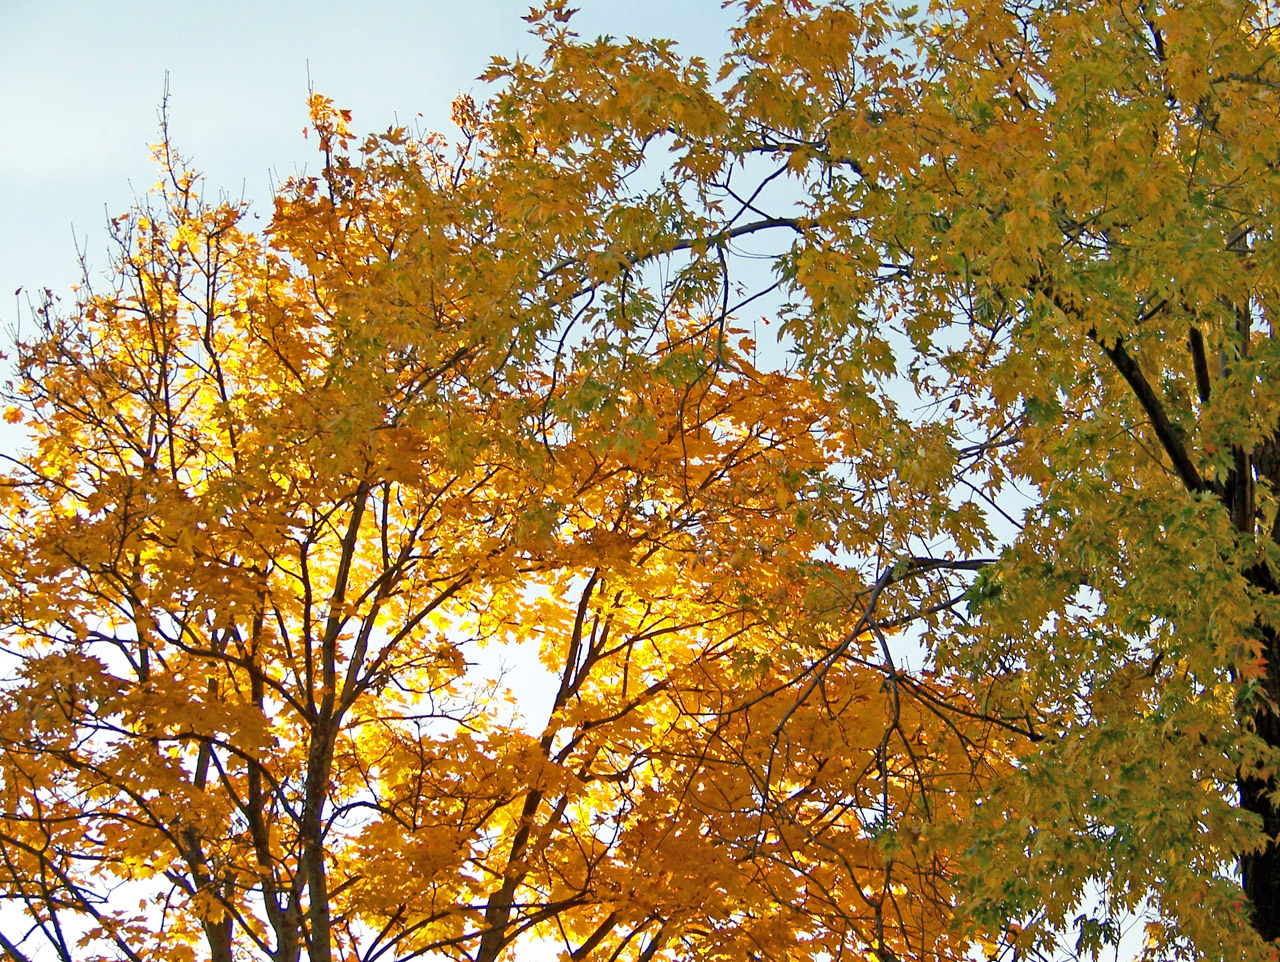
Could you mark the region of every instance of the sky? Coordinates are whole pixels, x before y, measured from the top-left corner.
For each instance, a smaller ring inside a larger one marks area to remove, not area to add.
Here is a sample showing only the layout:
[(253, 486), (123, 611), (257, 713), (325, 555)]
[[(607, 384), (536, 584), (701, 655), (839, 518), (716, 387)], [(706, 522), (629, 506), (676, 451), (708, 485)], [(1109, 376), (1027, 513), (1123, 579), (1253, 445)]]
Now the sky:
[[(47, 287), (69, 304), (81, 274), (77, 251), (85, 250), (92, 275), (108, 267), (106, 220), (127, 210), (157, 179), (148, 146), (158, 140), (160, 106), (167, 84), (170, 141), (205, 177), (206, 193), (248, 199), (266, 224), (273, 184), (316, 162), (315, 141), (305, 139), (308, 85), (352, 112), (356, 132), (380, 131), (398, 123), (451, 133), (449, 103), (463, 91), (482, 101), (487, 87), (477, 79), (493, 57), (539, 56), (539, 40), (530, 34), (525, 0), (258, 0), (207, 0), (201, 3), (148, 0), (0, 0), (0, 351), (30, 318), (29, 304)], [(717, 59), (727, 48), (733, 13), (715, 0), (579, 0), (573, 26), (582, 36), (672, 37), (689, 53)], [(520, 699), (527, 725), (540, 729), (550, 703), (535, 687)], [(536, 659), (497, 652), (479, 656), (494, 668), (536, 670)], [(22, 430), (0, 423), (0, 452), (12, 452), (24, 443)]]
[[(448, 104), (462, 91), (482, 100), (486, 87), (477, 80), (492, 56), (538, 55), (538, 44), (522, 18), (529, 8), (523, 0), (265, 0), (207, 0), (201, 3), (148, 0), (0, 0), (0, 324), (9, 329), (25, 313), (26, 293), (47, 287), (63, 293), (78, 279), (77, 241), (99, 270), (106, 265), (106, 218), (127, 211), (133, 195), (145, 193), (156, 179), (147, 146), (158, 139), (158, 110), (168, 76), (170, 129), (175, 146), (205, 175), (208, 191), (248, 199), (266, 211), (272, 183), (314, 162), (314, 144), (303, 139), (308, 83), (353, 114), (356, 131), (381, 131), (397, 122), (448, 132)], [(679, 39), (682, 50), (714, 58), (724, 52), (733, 15), (716, 0), (579, 0), (575, 28), (581, 35), (664, 36)]]

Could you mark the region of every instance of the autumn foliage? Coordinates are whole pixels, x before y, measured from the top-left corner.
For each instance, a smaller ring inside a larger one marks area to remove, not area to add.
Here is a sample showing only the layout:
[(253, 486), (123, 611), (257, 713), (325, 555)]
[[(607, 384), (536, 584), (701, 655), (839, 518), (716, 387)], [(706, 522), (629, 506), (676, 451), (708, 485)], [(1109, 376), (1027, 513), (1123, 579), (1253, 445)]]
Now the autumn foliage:
[(545, 58), (492, 64), (489, 102), (456, 101), (454, 140), (396, 130), (362, 140), (324, 97), (310, 100), (322, 172), (283, 185), (266, 231), (249, 230), (243, 207), (207, 203), (191, 167), (161, 143), (157, 190), (110, 227), (118, 247), (110, 279), (38, 308), (20, 345), (7, 416), (30, 432), (1, 489), (0, 894), (23, 913), (0, 921), (0, 945), (18, 962), (94, 959), (307, 962), (548, 957), (582, 960), (949, 959), (1101, 954), (1122, 941), (1155, 957), (1266, 959), (1280, 930), (1280, 524), (1280, 395), (1274, 389), (1280, 134), (1276, 11), (1262, 3), (937, 2), (924, 12), (890, 4), (746, 0), (721, 72), (661, 41), (579, 39), (561, 1), (531, 15)]
[[(113, 288), (84, 291), (71, 313), (42, 308), (36, 334), (21, 345), (13, 409), (31, 429), (31, 447), (6, 486), (4, 571), (12, 673), (3, 697), (4, 885), (62, 957), (340, 959), (501, 958), (535, 935), (583, 958), (744, 957), (763, 948), (798, 958), (830, 950), (832, 938), (913, 955), (946, 938), (949, 857), (920, 839), (936, 812), (965, 806), (986, 766), (962, 732), (930, 710), (928, 678), (908, 682), (926, 698), (904, 699), (876, 665), (882, 640), (848, 621), (868, 586), (820, 553), (839, 518), (831, 497), (858, 442), (804, 377), (754, 366), (752, 344), (694, 283), (658, 304), (621, 292), (592, 309), (526, 237), (529, 212), (493, 204), (487, 141), (477, 132), (457, 151), (395, 131), (352, 148), (344, 117), (318, 96), (312, 104), (325, 173), (284, 187), (267, 236), (246, 232), (240, 208), (204, 204), (194, 175), (162, 144), (162, 181), (146, 206), (112, 225), (120, 249)], [(517, 652), (515, 690), (544, 686), (550, 717), (517, 716), (485, 650)]]

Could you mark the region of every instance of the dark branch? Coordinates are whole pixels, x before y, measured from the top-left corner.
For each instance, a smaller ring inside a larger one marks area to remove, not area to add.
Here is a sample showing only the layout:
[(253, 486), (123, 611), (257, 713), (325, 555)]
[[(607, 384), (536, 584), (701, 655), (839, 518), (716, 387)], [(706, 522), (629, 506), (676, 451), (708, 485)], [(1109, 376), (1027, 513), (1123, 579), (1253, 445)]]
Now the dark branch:
[(1208, 403), (1210, 396), (1211, 386), (1203, 337), (1198, 327), (1191, 325), (1189, 333), (1189, 347), (1192, 357), (1194, 371), (1198, 397), (1202, 404)]
[(1214, 490), (1202, 479), (1190, 458), (1183, 440), (1182, 432), (1169, 418), (1160, 399), (1133, 358), (1124, 348), (1123, 341), (1118, 337), (1109, 346), (1098, 336), (1095, 329), (1090, 329), (1090, 337), (1101, 346), (1103, 351), (1126, 381), (1143, 408), (1160, 442), (1185, 488), (1192, 493), (1208, 492)]

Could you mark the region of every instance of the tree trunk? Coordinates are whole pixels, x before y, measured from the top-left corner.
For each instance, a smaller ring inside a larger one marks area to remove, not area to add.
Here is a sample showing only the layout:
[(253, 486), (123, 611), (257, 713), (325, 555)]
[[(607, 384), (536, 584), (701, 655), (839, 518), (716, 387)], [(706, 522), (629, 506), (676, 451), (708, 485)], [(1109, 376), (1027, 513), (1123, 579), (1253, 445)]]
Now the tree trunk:
[[(1272, 800), (1280, 787), (1274, 777), (1265, 778), (1240, 772), (1237, 779), (1241, 807), (1259, 816), (1267, 841), (1261, 850), (1242, 854), (1240, 858), (1243, 891), (1250, 904), (1252, 924), (1265, 941), (1280, 939), (1280, 812)], [(1280, 436), (1263, 442), (1250, 454), (1236, 448), (1235, 466), (1224, 488), (1223, 499), (1230, 511), (1233, 524), (1243, 535), (1251, 537), (1258, 533), (1254, 477), (1254, 468), (1275, 487), (1280, 478), (1276, 453), (1280, 448)], [(1257, 735), (1271, 748), (1280, 748), (1280, 636), (1274, 626), (1259, 622), (1257, 626), (1260, 654), (1266, 665), (1264, 693), (1246, 708)], [(1266, 564), (1258, 564), (1244, 571), (1245, 578), (1263, 593), (1280, 596), (1280, 586)], [(1271, 531), (1270, 538), (1276, 539), (1278, 531)]]

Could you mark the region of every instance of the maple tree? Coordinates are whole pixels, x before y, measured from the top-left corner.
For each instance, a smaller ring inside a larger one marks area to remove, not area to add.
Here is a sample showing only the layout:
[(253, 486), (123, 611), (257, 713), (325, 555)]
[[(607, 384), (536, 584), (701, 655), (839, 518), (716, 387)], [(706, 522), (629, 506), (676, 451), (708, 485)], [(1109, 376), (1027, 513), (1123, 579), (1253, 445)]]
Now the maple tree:
[[(959, 821), (991, 772), (1001, 733), (979, 716), (972, 692), (930, 672), (897, 676), (883, 631), (857, 613), (896, 579), (945, 574), (942, 560), (885, 570), (874, 585), (830, 554), (836, 544), (877, 537), (846, 524), (847, 465), (864, 457), (863, 442), (802, 375), (755, 364), (752, 339), (732, 322), (719, 272), (619, 282), (619, 259), (593, 257), (588, 238), (600, 225), (566, 217), (574, 191), (541, 193), (559, 161), (460, 99), (460, 144), (398, 130), (356, 142), (345, 114), (317, 95), (310, 106), (324, 168), (281, 187), (267, 232), (247, 230), (242, 206), (205, 203), (198, 178), (164, 141), (156, 150), (162, 179), (148, 200), (111, 224), (117, 257), (105, 282), (87, 278), (70, 310), (45, 302), (19, 345), (7, 417), (30, 431), (3, 484), (2, 560), (6, 674), (0, 713), (0, 894), (23, 915), (0, 920), (0, 945), (14, 959), (404, 960), (514, 958), (536, 937), (576, 959), (826, 958), (844, 948), (913, 958), (965, 951), (968, 935), (951, 930), (954, 848), (927, 827)], [(492, 675), (494, 651), (519, 653), (520, 688), (547, 688), (548, 717), (521, 717)], [(615, 186), (576, 171), (597, 201)], [(938, 709), (970, 705), (971, 725)], [(646, 227), (612, 231), (633, 247)]]

